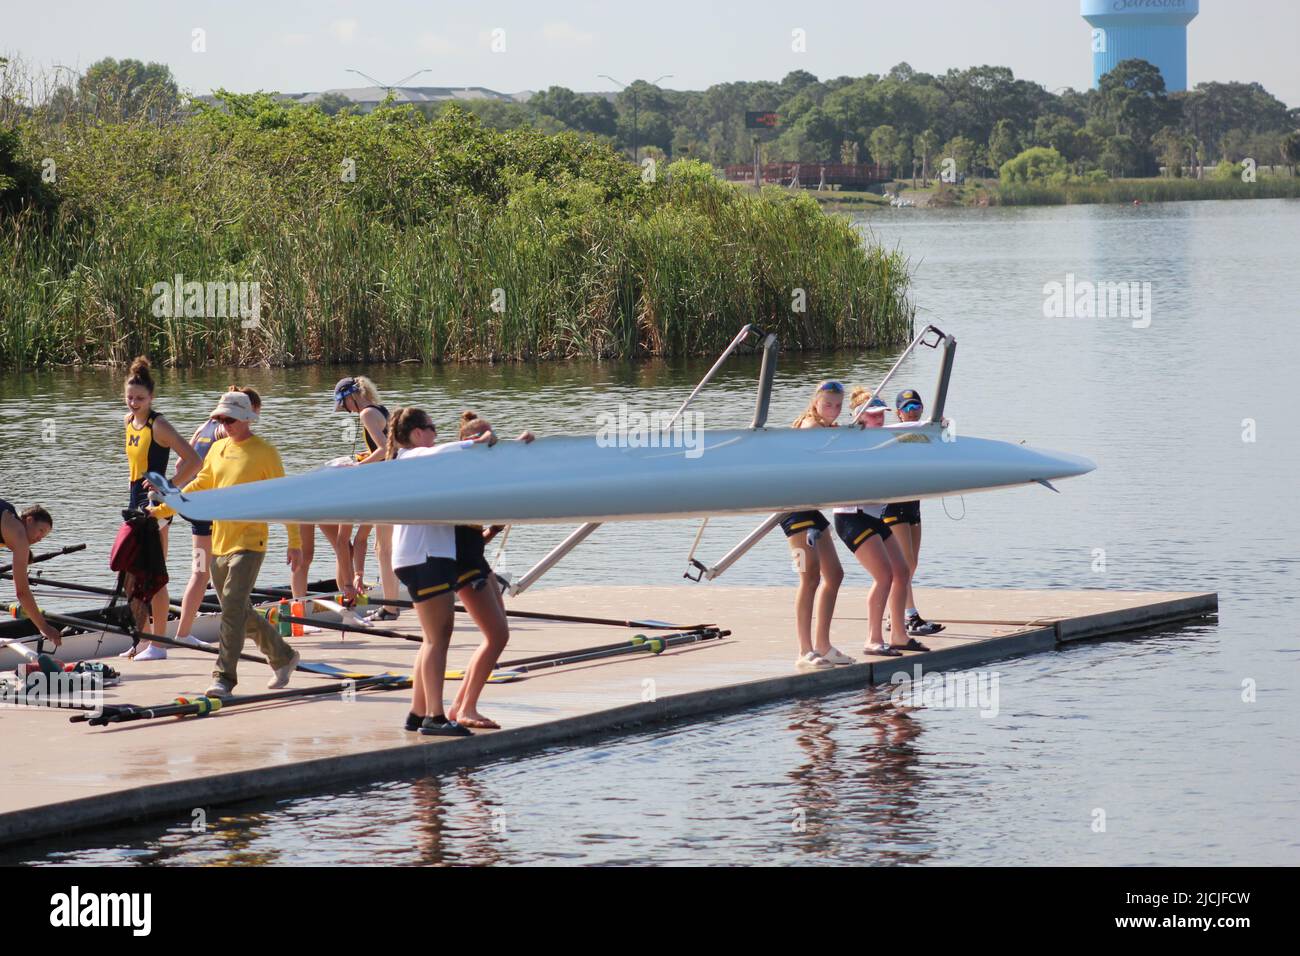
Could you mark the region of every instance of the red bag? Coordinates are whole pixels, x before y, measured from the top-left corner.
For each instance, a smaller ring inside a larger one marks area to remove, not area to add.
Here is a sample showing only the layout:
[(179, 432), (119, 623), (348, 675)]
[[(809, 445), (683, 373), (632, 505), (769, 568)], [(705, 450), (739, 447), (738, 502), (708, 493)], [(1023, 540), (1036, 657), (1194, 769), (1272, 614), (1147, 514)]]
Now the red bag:
[(123, 576), (126, 596), (130, 600), (148, 603), (169, 581), (157, 519), (143, 513), (124, 512), (125, 521), (118, 532), (110, 556), (109, 568)]

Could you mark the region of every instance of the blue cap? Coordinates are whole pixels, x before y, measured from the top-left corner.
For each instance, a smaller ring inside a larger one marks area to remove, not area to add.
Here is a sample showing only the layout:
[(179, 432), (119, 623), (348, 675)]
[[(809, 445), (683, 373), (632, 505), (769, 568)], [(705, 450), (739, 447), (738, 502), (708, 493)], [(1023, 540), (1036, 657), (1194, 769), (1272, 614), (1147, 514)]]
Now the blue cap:
[(912, 410), (913, 406), (917, 409), (922, 409), (924, 405), (918, 392), (911, 389), (906, 389), (898, 393), (896, 400), (896, 408), (900, 411), (908, 411)]

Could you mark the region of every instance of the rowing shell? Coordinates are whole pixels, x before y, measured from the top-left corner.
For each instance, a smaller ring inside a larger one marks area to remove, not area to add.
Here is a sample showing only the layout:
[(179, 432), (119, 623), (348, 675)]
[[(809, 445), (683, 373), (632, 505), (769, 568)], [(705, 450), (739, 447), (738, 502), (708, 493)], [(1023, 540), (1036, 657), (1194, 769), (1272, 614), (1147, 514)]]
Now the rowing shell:
[[(78, 612), (73, 616), (89, 616), (86, 633), (65, 636), (57, 650), (46, 640), (41, 646), (41, 651), (64, 663), (114, 657), (131, 647), (131, 639), (119, 633), (95, 628), (93, 618), (102, 608), (94, 611)], [(19, 620), (0, 624), (0, 671), (13, 669), (28, 660), (23, 649), (36, 649), (37, 645), (33, 639), (18, 645), (14, 639), (34, 634), (29, 621)], [(313, 599), (307, 616), (328, 623), (360, 624), (352, 612), (331, 601)], [(216, 643), (219, 639), (221, 616), (219, 612), (198, 614), (191, 631), (192, 635), (202, 641)], [(174, 638), (178, 621), (172, 619), (163, 635)], [(262, 615), (278, 606), (278, 601), (256, 606)]]
[[(1095, 463), (1080, 456), (988, 439), (946, 436), (938, 423), (871, 429), (731, 429), (679, 434), (691, 440), (691, 447), (620, 447), (612, 438), (559, 436), (533, 441), (475, 445), (457, 454), (384, 461), (357, 468), (325, 468), (302, 475), (186, 494), (149, 475), (168, 505), (189, 519), (329, 523), (423, 523), (538, 524), (643, 520), (802, 510), (870, 501), (885, 502), (971, 493), (1075, 477), (1095, 470)], [(666, 445), (673, 432), (653, 437)]]

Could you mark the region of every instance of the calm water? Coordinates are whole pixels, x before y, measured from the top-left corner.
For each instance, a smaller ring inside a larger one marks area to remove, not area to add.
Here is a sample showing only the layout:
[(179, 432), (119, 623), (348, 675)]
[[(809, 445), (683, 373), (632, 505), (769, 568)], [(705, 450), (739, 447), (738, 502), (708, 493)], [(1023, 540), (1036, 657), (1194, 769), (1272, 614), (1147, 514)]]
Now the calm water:
[[(1300, 202), (1256, 202), (881, 213), (862, 225), (913, 259), (920, 321), (934, 322), (960, 340), (949, 411), (961, 433), (1029, 442), (1090, 455), (1100, 470), (1052, 493), (1027, 489), (927, 503), (922, 585), (1218, 590), (1219, 620), (1000, 664), (1000, 714), (937, 709), (882, 718), (869, 691), (779, 705), (435, 777), (235, 807), (204, 835), (165, 822), (10, 853), (0, 861), (110, 863), (1010, 863), (1300, 863), (1296, 602), (1300, 563), (1295, 415)], [(108, 581), (104, 558), (126, 490), (117, 377), (90, 371), (10, 377), (0, 427), (5, 449), (0, 497), (49, 505), (59, 523), (55, 544), (87, 540), (88, 553), (56, 561), (61, 576)], [(623, 402), (646, 411), (674, 409), (709, 363), (373, 370), (387, 404), (421, 403), (445, 426), (467, 405), (494, 419), (501, 431), (593, 431), (597, 414)], [(355, 439), (328, 400), (338, 369), (237, 372), (267, 396), (262, 427), (294, 472), (351, 450)], [(665, 521), (591, 539), (547, 577), (550, 583), (678, 583), (696, 524)], [(1044, 284), (1082, 280), (1151, 283), (1150, 327), (1122, 318), (1043, 318)], [(822, 376), (873, 385), (895, 356), (857, 353), (783, 358), (771, 420), (787, 422)], [(165, 375), (157, 403), (183, 431), (199, 423), (230, 373)], [(756, 363), (736, 362), (698, 404), (710, 427), (748, 422)], [(790, 583), (785, 544), (775, 536), (709, 586)], [(516, 529), (502, 561), (517, 573), (556, 542), (567, 529)], [(755, 523), (753, 517), (711, 521), (700, 553), (716, 558)], [(927, 353), (897, 381), (931, 395), (936, 365)], [(866, 576), (852, 571), (840, 606), (864, 600)], [(173, 577), (184, 579), (188, 546), (172, 549)], [(1105, 810), (1106, 832), (1092, 832), (1096, 810)], [(1243, 683), (1254, 685), (1257, 700), (1243, 703)]]

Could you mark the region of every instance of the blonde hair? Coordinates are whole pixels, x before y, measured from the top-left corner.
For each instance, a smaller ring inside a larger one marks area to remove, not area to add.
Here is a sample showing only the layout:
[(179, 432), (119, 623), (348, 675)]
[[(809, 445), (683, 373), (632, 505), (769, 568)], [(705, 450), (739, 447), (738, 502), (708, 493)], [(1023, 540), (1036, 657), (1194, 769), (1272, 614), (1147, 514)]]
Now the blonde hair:
[(850, 409), (857, 408), (863, 406), (870, 401), (873, 396), (870, 390), (862, 386), (855, 386), (852, 390), (849, 397), (849, 405)]
[(792, 423), (792, 427), (797, 428), (801, 427), (805, 421), (811, 420), (819, 427), (834, 427), (834, 422), (823, 419), (816, 409), (816, 403), (818, 398), (823, 391), (833, 391), (819, 385), (813, 394), (804, 410)]
[(380, 404), (380, 400), (378, 391), (372, 380), (365, 376), (353, 376), (353, 379), (358, 389), (364, 405), (376, 405)]

